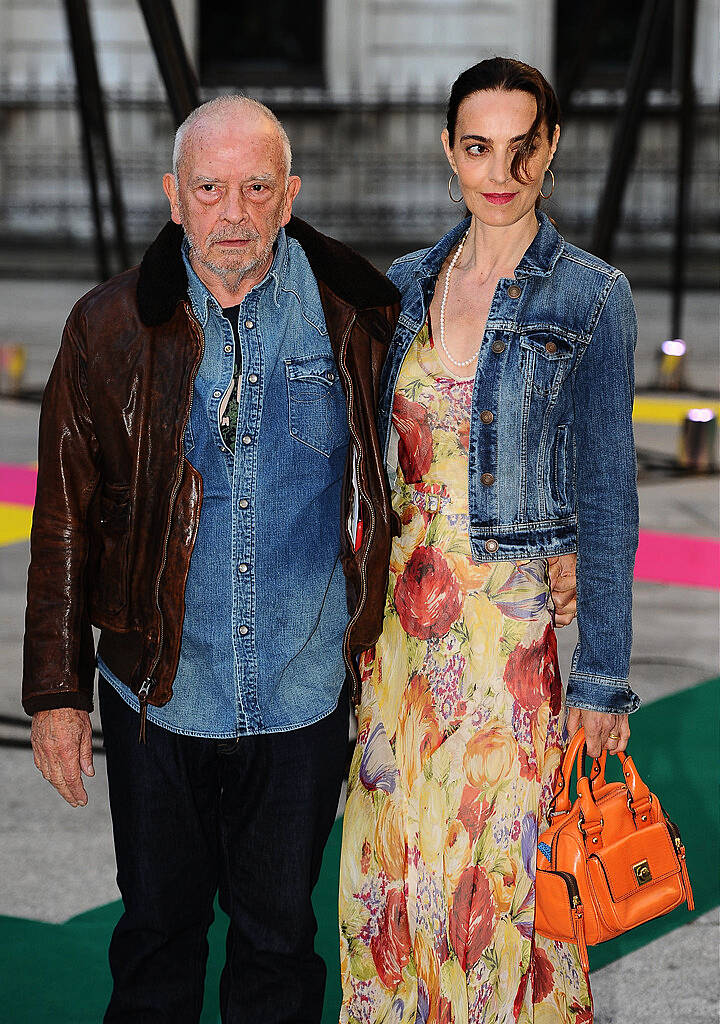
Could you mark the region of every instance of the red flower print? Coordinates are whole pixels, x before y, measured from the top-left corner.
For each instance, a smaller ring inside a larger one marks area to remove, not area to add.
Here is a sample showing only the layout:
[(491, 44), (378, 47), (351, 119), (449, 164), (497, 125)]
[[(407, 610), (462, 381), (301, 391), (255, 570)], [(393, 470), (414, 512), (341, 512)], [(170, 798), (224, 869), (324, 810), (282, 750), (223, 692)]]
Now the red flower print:
[(518, 744), (518, 750), (520, 766), (520, 776), (529, 780), (540, 779), (540, 775), (535, 761), (531, 762), (526, 752), (520, 744)]
[(462, 794), (457, 816), (469, 833), (473, 845), (485, 827), (492, 811), (493, 805), (485, 802), (482, 790), (466, 784)]
[(576, 1015), (573, 1018), (573, 1024), (593, 1024), (593, 1012), (592, 1008), (582, 1007), (575, 999), (569, 1009)]
[(463, 873), (454, 893), (449, 923), (449, 931), (450, 941), (464, 971), (470, 970), (477, 964), (492, 938), (496, 923), (496, 910), (488, 878), (484, 869), (478, 866), (469, 866)]
[(379, 934), (372, 937), (370, 945), (371, 952), (379, 978), (383, 985), (392, 990), (402, 981), (403, 971), (410, 958), (411, 943), (405, 898), (401, 890), (395, 888), (389, 891)]
[(513, 1010), (514, 1019), (517, 1023), (523, 1003), (530, 973), (530, 967), (528, 970), (522, 975), (516, 996), (514, 1001)]
[(458, 438), (463, 448), (466, 452), (469, 450), (470, 428), (470, 419), (465, 419), (460, 424), (458, 430)]
[(454, 1024), (454, 1017), (451, 1002), (446, 997), (441, 996), (439, 1001), (437, 1019), (438, 1024)]
[(362, 874), (367, 874), (370, 866), (371, 858), (371, 846), (366, 838), (363, 843), (361, 855), (361, 870)]
[(542, 638), (534, 642), (528, 647), (517, 646), (510, 654), (505, 670), (504, 679), (512, 695), (522, 707), (533, 713), (537, 711), (544, 702), (549, 700), (552, 714), (559, 714), (562, 697), (561, 683), (557, 655), (557, 640), (552, 625), (548, 623)]
[(461, 611), (461, 600), (458, 582), (439, 548), (420, 545), (413, 553), (395, 587), (395, 604), (401, 624), (408, 634), (423, 639), (445, 636)]
[(392, 421), (399, 434), (398, 459), (406, 483), (418, 483), (430, 467), (432, 460), (432, 435), (427, 422), (427, 412), (423, 406), (418, 403), (409, 401), (399, 390), (394, 397)]
[(543, 950), (535, 946), (533, 950), (532, 963), (532, 981), (533, 1003), (539, 1003), (549, 995), (553, 988), (553, 982), (554, 968), (549, 959)]

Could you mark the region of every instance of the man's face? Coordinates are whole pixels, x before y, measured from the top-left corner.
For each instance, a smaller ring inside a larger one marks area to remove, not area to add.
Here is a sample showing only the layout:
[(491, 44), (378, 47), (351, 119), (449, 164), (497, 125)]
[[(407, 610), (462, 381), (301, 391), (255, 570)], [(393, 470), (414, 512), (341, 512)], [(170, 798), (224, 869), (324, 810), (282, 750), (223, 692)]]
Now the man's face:
[(192, 261), (201, 276), (220, 277), (226, 286), (232, 286), (269, 264), (277, 233), (290, 219), (293, 201), (300, 187), (300, 179), (295, 176), (286, 177), (283, 149), (276, 127), (263, 116), (237, 114), (222, 121), (210, 121), (196, 125), (186, 140), (176, 180), (172, 174), (165, 175), (163, 185), (170, 201), (172, 220), (183, 226), (190, 244)]

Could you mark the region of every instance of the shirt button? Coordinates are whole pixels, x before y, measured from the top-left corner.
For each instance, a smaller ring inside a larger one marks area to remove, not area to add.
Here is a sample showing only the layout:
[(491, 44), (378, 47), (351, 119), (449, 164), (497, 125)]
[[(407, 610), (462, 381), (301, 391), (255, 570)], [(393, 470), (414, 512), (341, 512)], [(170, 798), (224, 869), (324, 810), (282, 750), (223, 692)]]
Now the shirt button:
[(252, 440), (251, 436), (247, 435), (243, 435), (242, 440), (243, 445), (248, 445), (252, 443)]
[(494, 553), (498, 551), (499, 545), (498, 541), (492, 538), (485, 541), (484, 546), (485, 550), (489, 553)]
[(213, 398), (218, 398), (222, 397), (222, 391), (216, 389), (213, 393)]
[(481, 475), (481, 481), (483, 485), (488, 487), (493, 485), (495, 481), (495, 478), (493, 474), (486, 472)]
[(505, 350), (506, 346), (504, 342), (500, 340), (495, 340), (491, 346), (493, 353), (498, 354), (502, 354)]
[(508, 296), (512, 298), (517, 298), (521, 295), (522, 291), (521, 287), (517, 285), (510, 285), (507, 290)]
[(225, 344), (224, 349), (225, 353), (232, 353), (233, 351), (233, 346), (229, 344)]
[(242, 574), (246, 573), (248, 570), (248, 565), (245, 563), (240, 563), (238, 566), (238, 571)]
[(246, 319), (244, 323), (245, 328), (249, 329), (247, 330), (253, 329), (255, 325), (254, 321), (250, 319)]
[(249, 373), (248, 378), (249, 383), (254, 384), (258, 382), (258, 375), (254, 373)]
[(557, 352), (557, 344), (553, 342), (549, 342), (544, 345), (546, 350), (549, 354), (553, 354)]
[(247, 626), (243, 625), (238, 628), (238, 631), (239, 635), (243, 636), (247, 635), (249, 631)]
[(238, 506), (239, 508), (244, 509), (248, 508), (249, 504), (248, 500), (243, 498), (238, 501)]
[(494, 419), (494, 416), (492, 412), (488, 410), (483, 410), (480, 415), (481, 422), (486, 425), (488, 425), (492, 423)]
[(326, 372), (326, 377), (328, 381), (333, 382), (335, 378), (335, 374), (331, 371)]

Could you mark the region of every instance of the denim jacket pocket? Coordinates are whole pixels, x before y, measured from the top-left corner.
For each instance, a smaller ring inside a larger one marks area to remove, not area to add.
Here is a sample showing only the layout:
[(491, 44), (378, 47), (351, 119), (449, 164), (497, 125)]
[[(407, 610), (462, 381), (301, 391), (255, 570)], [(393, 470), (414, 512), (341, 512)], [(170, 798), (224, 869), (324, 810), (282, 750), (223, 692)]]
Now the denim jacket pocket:
[(554, 498), (560, 508), (568, 505), (569, 455), (569, 427), (565, 424), (560, 424), (557, 429), (553, 447), (552, 460), (551, 484)]
[(334, 360), (331, 356), (314, 355), (285, 360), (288, 401), (288, 417), (289, 431), (292, 437), (328, 458), (338, 448), (347, 443), (348, 433), (345, 397)]
[(538, 330), (523, 333), (520, 338), (520, 360), (521, 370), (526, 382), (538, 395), (556, 394), (570, 370), (574, 348), (573, 344), (560, 332), (542, 331)]
[(120, 612), (127, 605), (128, 591), (128, 544), (131, 515), (130, 490), (128, 485), (110, 484), (103, 485), (100, 497), (100, 516), (101, 546), (99, 570), (96, 576), (98, 603), (103, 610), (112, 613)]

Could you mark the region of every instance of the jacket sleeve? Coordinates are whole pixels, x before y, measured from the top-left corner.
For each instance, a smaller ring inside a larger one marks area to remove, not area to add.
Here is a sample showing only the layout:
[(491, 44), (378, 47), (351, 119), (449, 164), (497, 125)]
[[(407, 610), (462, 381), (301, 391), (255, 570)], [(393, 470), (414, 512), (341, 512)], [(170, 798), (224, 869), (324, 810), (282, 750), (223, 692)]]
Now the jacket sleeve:
[(95, 662), (93, 636), (86, 605), (85, 571), (88, 549), (87, 512), (99, 479), (99, 453), (87, 396), (85, 358), (80, 317), (75, 310), (67, 323), (59, 350), (44, 394), (40, 420), (37, 492), (33, 516), (23, 661), (23, 706), (27, 713), (62, 707), (92, 710)]
[(619, 273), (612, 283), (592, 337), (581, 358), (574, 383), (578, 530), (578, 555), (577, 576), (579, 641), (575, 651), (567, 691), (568, 705), (609, 713), (628, 713), (636, 710), (641, 702), (628, 682), (632, 636), (632, 582), (638, 538), (638, 511), (636, 458), (632, 422), (634, 391), (634, 352), (637, 336), (636, 314), (627, 278)]

